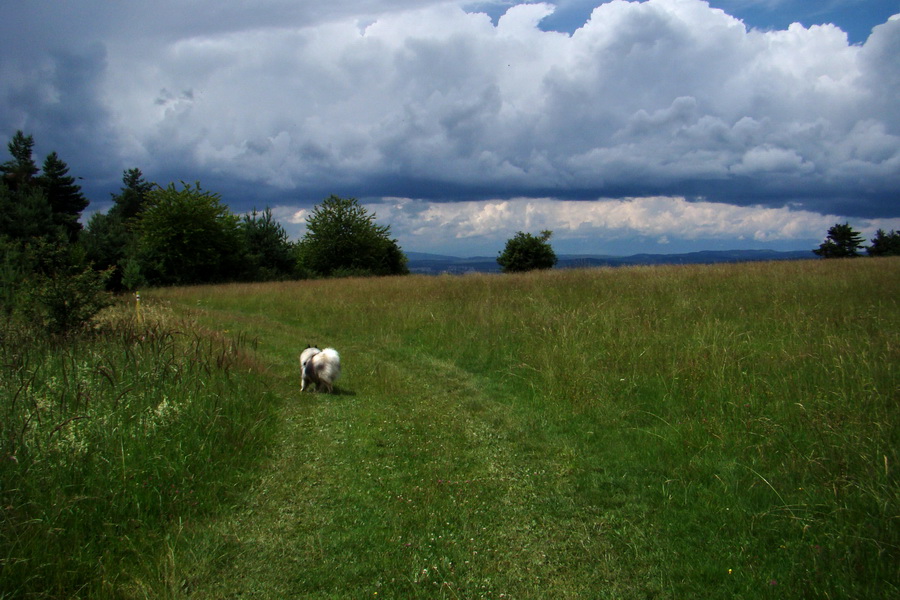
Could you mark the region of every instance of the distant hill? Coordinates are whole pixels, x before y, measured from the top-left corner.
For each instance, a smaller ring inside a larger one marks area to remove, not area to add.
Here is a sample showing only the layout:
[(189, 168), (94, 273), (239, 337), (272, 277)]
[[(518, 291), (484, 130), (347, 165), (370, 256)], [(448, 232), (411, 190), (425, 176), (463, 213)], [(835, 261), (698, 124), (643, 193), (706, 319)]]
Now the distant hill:
[[(628, 256), (590, 255), (558, 255), (557, 268), (613, 267), (618, 266), (676, 264), (707, 264), (739, 262), (810, 259), (818, 257), (811, 251), (735, 250), (726, 251), (706, 251), (678, 254), (639, 254)], [(466, 258), (415, 252), (406, 252), (410, 272), (424, 274), (461, 274), (471, 272), (499, 272), (500, 269), (495, 257), (472, 257)]]

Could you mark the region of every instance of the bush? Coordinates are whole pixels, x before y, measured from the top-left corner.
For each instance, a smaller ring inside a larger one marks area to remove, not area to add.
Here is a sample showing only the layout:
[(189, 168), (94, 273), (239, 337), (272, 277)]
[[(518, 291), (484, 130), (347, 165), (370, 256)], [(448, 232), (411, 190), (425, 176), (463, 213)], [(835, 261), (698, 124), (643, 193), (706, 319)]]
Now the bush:
[(98, 272), (88, 267), (80, 271), (65, 275), (49, 276), (42, 274), (35, 274), (30, 280), (30, 288), (27, 294), (28, 303), (25, 309), (46, 332), (53, 334), (66, 334), (86, 324), (101, 310), (111, 304), (111, 296), (105, 292), (106, 281), (113, 270)]
[(111, 298), (104, 288), (112, 270), (98, 272), (85, 264), (83, 252), (78, 246), (56, 245), (41, 238), (34, 238), (25, 243), (3, 242), (4, 259), (0, 266), (0, 280), (3, 290), (0, 299), (7, 316), (17, 315), (47, 333), (54, 335), (65, 335), (89, 322), (96, 313), (110, 304)]

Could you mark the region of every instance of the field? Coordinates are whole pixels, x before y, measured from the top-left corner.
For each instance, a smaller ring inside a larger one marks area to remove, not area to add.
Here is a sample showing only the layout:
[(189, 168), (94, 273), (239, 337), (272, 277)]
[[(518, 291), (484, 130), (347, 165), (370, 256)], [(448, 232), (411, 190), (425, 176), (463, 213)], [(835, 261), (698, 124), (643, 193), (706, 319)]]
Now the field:
[[(554, 271), (534, 274), (354, 279), (148, 290), (140, 324), (127, 304), (79, 350), (9, 348), (13, 333), (5, 333), (3, 397), (1, 597), (356, 598), (884, 598), (900, 594), (900, 524), (898, 468), (900, 377), (900, 259), (850, 260)], [(345, 368), (334, 395), (299, 393), (298, 354), (308, 343), (338, 348)]]

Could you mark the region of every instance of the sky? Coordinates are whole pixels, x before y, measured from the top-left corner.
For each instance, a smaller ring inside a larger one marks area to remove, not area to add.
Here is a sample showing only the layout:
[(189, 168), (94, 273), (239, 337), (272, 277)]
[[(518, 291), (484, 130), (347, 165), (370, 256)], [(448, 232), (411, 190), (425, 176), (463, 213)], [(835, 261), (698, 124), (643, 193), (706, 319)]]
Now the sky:
[(722, 249), (810, 249), (818, 246), (832, 224), (848, 222), (870, 240), (876, 229), (900, 229), (900, 0), (559, 0), (555, 2), (408, 0), (157, 0), (147, 3), (100, 0), (0, 0), (0, 133), (10, 140), (18, 129), (34, 137), (37, 163), (53, 150), (69, 165), (91, 203), (86, 213), (107, 210), (126, 169), (137, 167), (153, 183), (198, 182), (240, 213), (269, 206), (293, 239), (302, 236), (310, 209), (331, 194), (356, 198), (387, 224), (403, 250), (465, 256), (495, 256), (517, 231), (553, 230), (552, 245), (558, 254), (670, 253)]

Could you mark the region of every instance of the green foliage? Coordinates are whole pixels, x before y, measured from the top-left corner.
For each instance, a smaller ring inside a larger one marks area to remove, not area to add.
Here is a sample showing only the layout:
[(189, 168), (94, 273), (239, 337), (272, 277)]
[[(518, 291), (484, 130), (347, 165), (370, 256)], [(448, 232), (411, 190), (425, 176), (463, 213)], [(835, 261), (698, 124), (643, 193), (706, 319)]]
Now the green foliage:
[(121, 287), (130, 291), (135, 291), (147, 284), (146, 280), (141, 269), (140, 264), (137, 259), (131, 258), (125, 258), (121, 266)]
[(198, 182), (193, 187), (182, 182), (182, 189), (177, 189), (173, 183), (165, 188), (159, 187), (148, 194), (147, 205), (137, 226), (140, 237), (139, 257), (144, 275), (151, 284), (188, 284), (230, 280), (239, 270), (241, 243), (238, 218), (222, 203), (218, 194), (202, 190)]
[(7, 221), (0, 232), (15, 237), (31, 237), (35, 235), (46, 235), (53, 227), (46, 225), (48, 210), (54, 227), (65, 231), (69, 241), (75, 241), (81, 229), (78, 219), (89, 201), (81, 194), (80, 187), (75, 184), (75, 178), (68, 175), (69, 168), (54, 151), (47, 156), (43, 166), (43, 173), (38, 177), (38, 169), (32, 157), (34, 142), (32, 136), (26, 136), (19, 130), (7, 146), (13, 159), (0, 165), (0, 170), (3, 174), (3, 183), (7, 189), (2, 193), (11, 204), (12, 214), (0, 218)]
[(541, 232), (541, 236), (535, 236), (529, 233), (517, 232), (515, 236), (507, 241), (504, 251), (498, 256), (497, 261), (504, 273), (522, 272), (540, 269), (552, 269), (557, 262), (557, 258), (549, 242), (553, 232), (546, 230)]
[(31, 271), (30, 257), (24, 252), (21, 244), (12, 241), (0, 235), (0, 308), (8, 319), (20, 302), (19, 295), (23, 287), (23, 283)]
[(850, 258), (859, 256), (859, 251), (862, 246), (864, 239), (860, 233), (852, 229), (848, 223), (843, 224), (836, 224), (828, 230), (827, 237), (818, 249), (813, 250), (814, 253), (824, 258)]
[(69, 247), (36, 241), (30, 250), (34, 264), (32, 272), (25, 279), (24, 301), (18, 307), (28, 318), (29, 322), (39, 325), (45, 331), (53, 335), (68, 334), (87, 324), (101, 310), (110, 304), (111, 300), (105, 290), (105, 284), (110, 271), (96, 271), (86, 264), (82, 251), (78, 246)]
[(136, 168), (124, 171), (123, 180), (124, 185), (119, 194), (113, 196), (114, 206), (106, 213), (93, 213), (80, 239), (87, 251), (88, 260), (99, 270), (113, 269), (107, 285), (111, 290), (120, 291), (124, 289), (133, 290), (144, 283), (138, 258), (138, 232), (134, 229), (147, 203), (147, 198), (153, 185), (145, 181), (140, 170)]
[(50, 334), (67, 334), (88, 322), (95, 313), (105, 306), (107, 299), (102, 289), (107, 273), (98, 273), (89, 268), (80, 247), (73, 244), (81, 227), (77, 220), (88, 203), (68, 173), (68, 168), (55, 152), (46, 157), (43, 175), (37, 176), (38, 170), (32, 158), (34, 139), (18, 131), (8, 146), (13, 159), (0, 166), (3, 176), (0, 186), (0, 248), (4, 254), (0, 272), (0, 283), (4, 288), (0, 300), (7, 317), (24, 317)]
[(396, 240), (390, 239), (390, 226), (375, 224), (375, 214), (371, 214), (353, 198), (342, 198), (332, 195), (314, 208), (313, 212), (307, 219), (307, 232), (299, 244), (298, 251), (302, 266), (315, 275), (327, 277), (346, 275), (390, 275), (407, 274), (406, 258)]
[(109, 275), (108, 271), (97, 272), (88, 265), (80, 246), (63, 244), (60, 239), (34, 237), (26, 240), (14, 240), (0, 236), (0, 250), (4, 254), (0, 267), (0, 306), (9, 318), (16, 318), (37, 327), (42, 332), (54, 335), (69, 334), (87, 324), (98, 311), (107, 306), (110, 300), (105, 291), (105, 281)]
[(882, 229), (878, 229), (875, 236), (871, 241), (871, 245), (867, 249), (867, 253), (871, 256), (896, 256), (900, 255), (900, 233), (893, 230), (886, 234)]
[(87, 259), (98, 270), (112, 269), (109, 284), (111, 290), (122, 290), (122, 265), (129, 248), (134, 246), (135, 241), (120, 219), (111, 214), (95, 213), (90, 218), (86, 227), (80, 238), (80, 242), (85, 250)]
[(16, 188), (11, 188), (4, 182), (0, 182), (0, 235), (23, 242), (32, 238), (57, 238), (61, 232), (56, 222), (50, 205), (43, 190), (35, 186), (20, 186)]
[(288, 235), (282, 226), (274, 218), (269, 207), (259, 214), (255, 209), (241, 220), (239, 227), (244, 246), (244, 258), (242, 262), (245, 270), (245, 279), (256, 281), (265, 281), (291, 278), (296, 272), (293, 246), (288, 240)]

